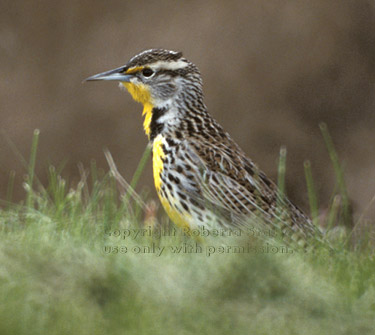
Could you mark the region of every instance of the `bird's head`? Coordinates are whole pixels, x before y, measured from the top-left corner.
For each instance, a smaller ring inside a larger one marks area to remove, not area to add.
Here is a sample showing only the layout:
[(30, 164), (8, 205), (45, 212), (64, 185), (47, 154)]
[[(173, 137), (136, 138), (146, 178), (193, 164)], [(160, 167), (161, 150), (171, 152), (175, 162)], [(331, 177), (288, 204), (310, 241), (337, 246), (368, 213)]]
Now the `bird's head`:
[[(142, 52), (130, 59), (124, 66), (89, 77), (85, 81), (95, 81), (99, 80), (108, 81), (117, 81), (128, 90), (134, 100), (142, 103), (144, 107), (143, 112), (145, 116), (144, 126), (146, 134), (150, 136), (150, 125), (153, 112), (154, 109), (166, 109), (174, 107), (178, 102), (179, 104), (189, 102), (195, 105), (203, 104), (202, 83), (200, 73), (197, 67), (182, 56), (181, 52), (170, 51), (161, 49), (151, 49)], [(184, 108), (177, 108), (184, 111)]]
[(181, 52), (170, 51), (161, 49), (153, 49), (144, 51), (130, 59), (124, 66), (89, 77), (85, 81), (95, 81), (99, 80), (112, 81), (119, 81), (130, 93), (133, 99), (143, 104), (144, 108), (144, 114), (148, 117), (147, 113), (151, 113), (150, 109), (157, 108), (164, 108), (169, 105), (170, 107), (181, 93), (189, 91), (189, 95), (195, 95), (197, 100), (202, 101), (202, 83), (200, 74), (198, 68), (192, 63), (183, 57)]

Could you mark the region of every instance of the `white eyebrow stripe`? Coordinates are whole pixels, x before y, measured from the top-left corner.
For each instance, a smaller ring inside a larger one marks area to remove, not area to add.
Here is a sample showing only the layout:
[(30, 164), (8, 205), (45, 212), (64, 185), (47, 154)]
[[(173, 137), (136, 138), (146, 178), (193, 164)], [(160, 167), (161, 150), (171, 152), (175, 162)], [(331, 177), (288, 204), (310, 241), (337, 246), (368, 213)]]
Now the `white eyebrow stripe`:
[(176, 70), (184, 68), (188, 66), (188, 62), (183, 60), (180, 60), (176, 61), (158, 61), (150, 65), (149, 67), (154, 70), (159, 69), (172, 70)]

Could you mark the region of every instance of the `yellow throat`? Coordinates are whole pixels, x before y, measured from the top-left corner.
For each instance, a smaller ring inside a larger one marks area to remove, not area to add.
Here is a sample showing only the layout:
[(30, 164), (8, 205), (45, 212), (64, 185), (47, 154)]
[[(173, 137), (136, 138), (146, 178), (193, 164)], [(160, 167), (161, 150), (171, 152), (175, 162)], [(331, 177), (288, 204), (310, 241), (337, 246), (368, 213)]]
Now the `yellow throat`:
[(126, 82), (122, 82), (122, 84), (128, 91), (131, 95), (134, 100), (143, 104), (143, 110), (142, 115), (144, 115), (144, 122), (143, 124), (145, 133), (149, 138), (150, 134), (150, 126), (152, 115), (153, 104), (152, 102), (151, 95), (146, 85), (140, 84), (137, 85), (132, 83)]

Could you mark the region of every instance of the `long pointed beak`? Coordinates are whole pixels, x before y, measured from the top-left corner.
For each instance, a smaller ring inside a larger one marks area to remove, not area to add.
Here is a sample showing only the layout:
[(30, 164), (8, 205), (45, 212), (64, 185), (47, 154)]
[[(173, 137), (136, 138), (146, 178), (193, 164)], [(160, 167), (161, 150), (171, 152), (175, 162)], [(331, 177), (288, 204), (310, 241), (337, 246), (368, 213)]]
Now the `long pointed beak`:
[(101, 80), (112, 81), (129, 82), (133, 75), (129, 74), (125, 74), (126, 68), (127, 67), (123, 66), (118, 68), (101, 73), (91, 76), (85, 79), (84, 82), (87, 81), (97, 81)]

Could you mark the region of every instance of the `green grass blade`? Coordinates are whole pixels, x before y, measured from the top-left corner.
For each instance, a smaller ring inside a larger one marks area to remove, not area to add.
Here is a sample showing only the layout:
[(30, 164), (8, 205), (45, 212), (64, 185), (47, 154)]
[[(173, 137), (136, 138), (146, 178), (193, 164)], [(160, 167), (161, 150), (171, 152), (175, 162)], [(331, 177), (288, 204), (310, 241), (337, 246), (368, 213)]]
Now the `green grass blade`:
[(135, 186), (136, 187), (143, 172), (147, 162), (150, 157), (151, 151), (151, 147), (147, 145), (139, 162), (136, 170), (130, 183), (130, 190), (128, 190), (124, 198), (124, 203), (128, 203), (129, 200), (131, 196), (131, 189), (132, 190), (135, 190)]
[(285, 182), (286, 166), (286, 162), (287, 150), (285, 146), (282, 146), (280, 149), (279, 161), (278, 168), (278, 181), (277, 186), (278, 184), (279, 200), (280, 200), (284, 199), (285, 193)]
[(333, 143), (332, 139), (330, 135), (326, 124), (322, 122), (319, 126), (323, 136), (328, 152), (334, 168), (336, 178), (339, 188), (342, 200), (343, 222), (345, 226), (350, 226), (352, 222), (351, 213), (350, 203), (347, 191), (346, 182), (345, 184), (344, 174), (339, 161), (338, 156)]
[(32, 207), (33, 203), (33, 184), (35, 172), (35, 166), (37, 151), (39, 137), (40, 131), (36, 128), (34, 131), (31, 149), (30, 158), (28, 166), (28, 175), (27, 180), (28, 188), (27, 192), (28, 192), (26, 201), (27, 207)]
[(336, 195), (333, 199), (331, 207), (329, 210), (327, 222), (327, 231), (329, 231), (331, 230), (338, 215), (338, 213), (340, 206), (340, 196)]
[(126, 207), (127, 208), (129, 212), (133, 212), (131, 206), (129, 206), (129, 201), (130, 197), (134, 197), (133, 198), (138, 205), (144, 209), (146, 208), (146, 204), (130, 185), (121, 175), (118, 171), (116, 166), (110, 153), (108, 150), (105, 150), (104, 153), (107, 161), (110, 168), (110, 173), (114, 176), (117, 181), (118, 185), (125, 191), (119, 193), (122, 195), (123, 202), (122, 200), (122, 209), (123, 211)]
[(318, 217), (319, 213), (318, 206), (318, 201), (316, 191), (314, 185), (311, 168), (311, 164), (308, 160), (304, 162), (304, 167), (305, 175), (307, 186), (309, 202), (311, 215), (313, 221), (316, 226), (318, 223)]
[(151, 151), (151, 147), (148, 145), (147, 145), (139, 162), (136, 170), (130, 183), (130, 186), (134, 189), (135, 189), (143, 172), (147, 162), (150, 157)]

